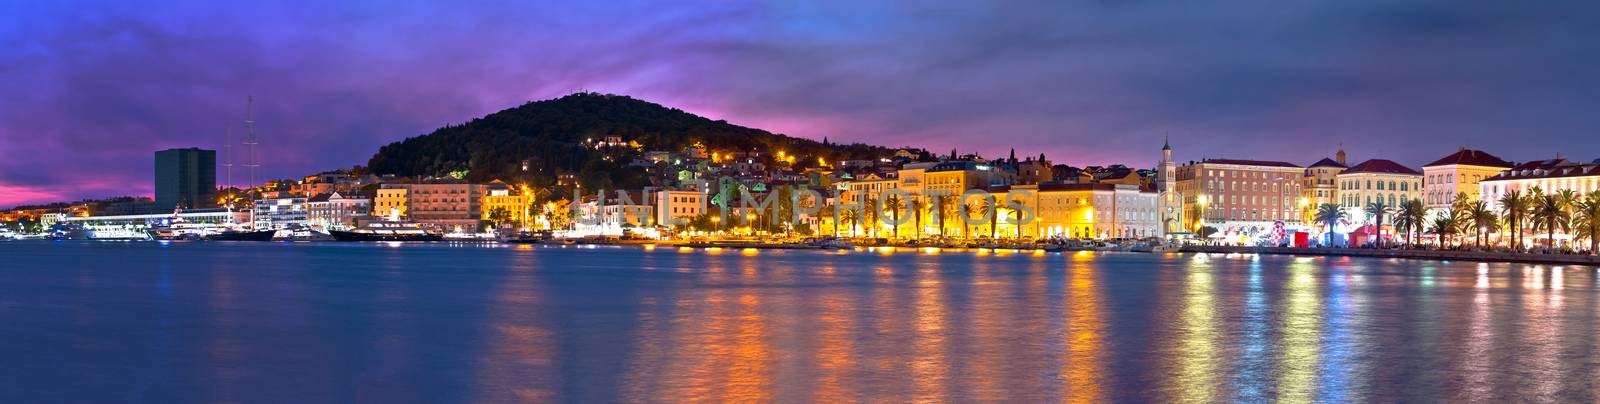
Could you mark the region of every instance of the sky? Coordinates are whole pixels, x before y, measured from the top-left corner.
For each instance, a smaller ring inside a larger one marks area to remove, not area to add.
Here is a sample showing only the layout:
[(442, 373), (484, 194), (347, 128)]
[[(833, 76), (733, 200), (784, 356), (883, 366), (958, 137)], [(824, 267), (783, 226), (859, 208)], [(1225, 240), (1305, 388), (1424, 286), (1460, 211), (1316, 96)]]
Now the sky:
[(533, 100), (586, 91), (629, 95), (728, 122), (806, 138), (1002, 155), (1010, 149), (1068, 164), (1154, 166), (1163, 138), (1170, 137), (1176, 159), (1241, 158), (1310, 163), (1344, 146), (1353, 161), (1382, 157), (1417, 167), (1464, 147), (1483, 149), (1514, 162), (1560, 156), (1587, 161), (1600, 157), (1600, 3), (1589, 1), (1517, 2), (1373, 0), (1309, 1), (805, 1), (475, 1), (471, 2), (41, 1), (0, 0), (0, 205), (152, 193), (153, 151), (177, 146), (223, 150), (227, 134), (242, 137), (247, 96), (254, 96), (262, 168), (257, 179), (286, 178), (364, 163), (379, 146)]

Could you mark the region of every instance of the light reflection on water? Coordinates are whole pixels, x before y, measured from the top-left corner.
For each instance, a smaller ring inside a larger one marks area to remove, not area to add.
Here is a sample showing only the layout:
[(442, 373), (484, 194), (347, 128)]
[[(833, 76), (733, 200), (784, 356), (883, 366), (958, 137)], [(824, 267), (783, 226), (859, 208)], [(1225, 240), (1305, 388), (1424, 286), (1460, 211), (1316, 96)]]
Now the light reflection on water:
[(1600, 374), (1600, 292), (1593, 267), (1237, 255), (1077, 253), (1066, 254), (866, 249), (855, 252), (577, 248), (327, 244), (172, 243), (62, 244), (5, 243), (0, 288), (0, 395), (14, 401), (782, 401), (861, 402), (1069, 401), (1264, 402), (1434, 401), (1471, 402), (1546, 401), (1596, 402)]

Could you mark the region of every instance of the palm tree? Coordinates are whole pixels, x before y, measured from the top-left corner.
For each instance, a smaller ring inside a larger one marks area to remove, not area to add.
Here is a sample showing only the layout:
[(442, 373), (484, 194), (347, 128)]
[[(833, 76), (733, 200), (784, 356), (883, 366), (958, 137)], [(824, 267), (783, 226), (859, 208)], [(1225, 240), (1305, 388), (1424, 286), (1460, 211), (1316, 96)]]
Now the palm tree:
[(1520, 250), (1523, 219), (1528, 211), (1528, 197), (1524, 195), (1518, 190), (1511, 190), (1504, 194), (1499, 200), (1501, 214), (1505, 219), (1508, 230), (1511, 234), (1510, 247), (1516, 250)]
[[(833, 218), (835, 207), (831, 204), (830, 204), (820, 200), (815, 203), (822, 203), (816, 215), (818, 224), (819, 227), (823, 222), (822, 218)], [(832, 237), (838, 237), (838, 228), (837, 217), (836, 219), (831, 227), (832, 227)], [(820, 233), (820, 228), (818, 230)]]
[(954, 197), (950, 195), (940, 195), (935, 198), (935, 202), (932, 208), (938, 211), (936, 217), (938, 221), (939, 233), (941, 238), (945, 238), (946, 222), (946, 218), (954, 214), (957, 210), (953, 203)]
[(860, 221), (862, 226), (866, 232), (868, 232), (870, 237), (876, 238), (877, 234), (876, 231), (879, 226), (878, 222), (882, 212), (879, 210), (879, 206), (875, 203), (876, 199), (864, 196), (862, 202), (863, 208), (861, 212)]
[(1481, 248), (1487, 235), (1488, 229), (1495, 228), (1498, 224), (1498, 218), (1495, 214), (1488, 206), (1487, 201), (1477, 200), (1470, 203), (1464, 213), (1464, 218), (1471, 223), (1473, 233), (1476, 237), (1476, 245)]
[(1590, 192), (1583, 200), (1576, 204), (1574, 210), (1575, 222), (1573, 229), (1579, 236), (1589, 239), (1589, 254), (1600, 254), (1600, 190)]
[(992, 239), (996, 238), (996, 230), (998, 218), (997, 203), (991, 198), (984, 198), (979, 203), (982, 214), (988, 217), (990, 224), (990, 229), (989, 238)]
[[(852, 237), (857, 236), (856, 227), (859, 221), (859, 210), (854, 209), (839, 210), (839, 220), (848, 223), (850, 228)], [(837, 228), (835, 232), (837, 234)]]
[(1534, 199), (1531, 217), (1536, 220), (1536, 228), (1544, 228), (1547, 232), (1548, 248), (1555, 249), (1554, 234), (1558, 228), (1564, 231), (1569, 227), (1571, 215), (1563, 197), (1558, 194), (1543, 194)]
[(1421, 200), (1413, 199), (1402, 202), (1394, 216), (1395, 225), (1403, 230), (1407, 236), (1406, 245), (1415, 245), (1415, 234), (1424, 227), (1426, 219), (1426, 208)]
[(1383, 238), (1381, 237), (1383, 224), (1385, 218), (1391, 209), (1381, 200), (1370, 204), (1365, 209), (1366, 214), (1374, 219), (1374, 227), (1378, 235), (1376, 244), (1381, 247), (1383, 243)]
[(963, 238), (971, 238), (969, 228), (966, 222), (966, 218), (968, 218), (979, 215), (983, 212), (982, 208), (977, 202), (972, 204), (963, 204), (962, 208), (962, 214), (963, 216), (961, 222), (963, 233), (962, 234)]
[(892, 238), (898, 238), (899, 234), (899, 221), (901, 209), (906, 208), (906, 203), (898, 195), (890, 194), (885, 200), (883, 204), (883, 208), (888, 210), (891, 216), (890, 218), (893, 230), (893, 234)]
[(1449, 236), (1457, 233), (1457, 228), (1459, 224), (1456, 215), (1452, 213), (1436, 217), (1432, 222), (1432, 232), (1438, 237), (1438, 245), (1442, 248), (1444, 245), (1444, 239)]
[(924, 202), (920, 199), (914, 197), (908, 204), (910, 211), (913, 215), (914, 239), (920, 239), (921, 237), (922, 212), (926, 207)]
[(1332, 245), (1333, 239), (1334, 227), (1337, 222), (1348, 217), (1347, 213), (1337, 205), (1329, 203), (1320, 205), (1317, 210), (1315, 216), (1315, 220), (1320, 223), (1325, 223), (1327, 227), (1328, 245)]

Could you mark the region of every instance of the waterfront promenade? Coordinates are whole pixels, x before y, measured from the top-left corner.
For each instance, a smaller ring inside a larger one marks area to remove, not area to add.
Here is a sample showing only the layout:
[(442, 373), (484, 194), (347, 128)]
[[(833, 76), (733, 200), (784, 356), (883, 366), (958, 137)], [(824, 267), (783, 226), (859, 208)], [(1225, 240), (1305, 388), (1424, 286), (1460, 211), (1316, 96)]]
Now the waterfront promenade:
[(1385, 258), (1393, 258), (1503, 262), (1561, 265), (1585, 265), (1600, 266), (1600, 256), (1588, 255), (1545, 254), (1501, 252), (1424, 250), (1386, 249), (1265, 247), (1227, 246), (1208, 246), (1188, 245), (1181, 248), (1181, 252), (1220, 253), (1246, 253), (1315, 256), (1339, 256)]

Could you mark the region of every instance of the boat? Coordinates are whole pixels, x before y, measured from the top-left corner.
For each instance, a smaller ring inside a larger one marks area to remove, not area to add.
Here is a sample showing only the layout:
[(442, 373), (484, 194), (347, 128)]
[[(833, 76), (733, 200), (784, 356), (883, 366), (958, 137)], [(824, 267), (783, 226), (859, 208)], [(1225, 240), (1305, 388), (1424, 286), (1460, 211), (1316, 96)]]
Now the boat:
[(182, 209), (175, 209), (166, 226), (154, 227), (147, 230), (151, 239), (167, 241), (178, 240), (200, 240), (205, 238), (212, 229), (212, 226), (198, 223), (189, 222), (181, 217)]
[(499, 241), (514, 244), (540, 244), (551, 238), (550, 231), (530, 232), (525, 231), (507, 235)]
[(271, 230), (251, 231), (239, 229), (230, 229), (209, 235), (206, 239), (212, 241), (271, 241), (276, 234), (278, 230)]
[(412, 222), (398, 221), (380, 221), (346, 231), (334, 230), (328, 231), (336, 241), (444, 241), (443, 233), (436, 229)]

